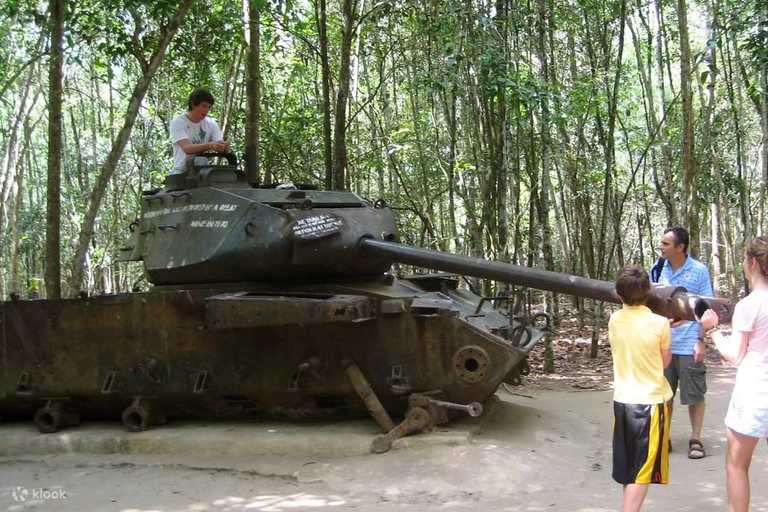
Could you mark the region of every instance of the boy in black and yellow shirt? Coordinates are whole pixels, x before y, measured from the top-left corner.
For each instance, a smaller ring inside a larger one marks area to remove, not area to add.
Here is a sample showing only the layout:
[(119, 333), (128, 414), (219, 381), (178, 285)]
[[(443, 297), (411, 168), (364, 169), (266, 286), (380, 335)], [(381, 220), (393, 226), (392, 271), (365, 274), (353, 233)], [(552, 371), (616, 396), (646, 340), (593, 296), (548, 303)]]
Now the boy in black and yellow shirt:
[(614, 371), (613, 478), (624, 486), (624, 492), (622, 512), (639, 512), (651, 483), (667, 484), (668, 480), (669, 457), (668, 453), (669, 421), (667, 401), (672, 398), (672, 391), (664, 375), (664, 369), (671, 361), (669, 320), (651, 312), (645, 305), (650, 289), (648, 273), (640, 267), (628, 266), (619, 270), (615, 281), (616, 290), (623, 303), (622, 309), (613, 313), (608, 324)]

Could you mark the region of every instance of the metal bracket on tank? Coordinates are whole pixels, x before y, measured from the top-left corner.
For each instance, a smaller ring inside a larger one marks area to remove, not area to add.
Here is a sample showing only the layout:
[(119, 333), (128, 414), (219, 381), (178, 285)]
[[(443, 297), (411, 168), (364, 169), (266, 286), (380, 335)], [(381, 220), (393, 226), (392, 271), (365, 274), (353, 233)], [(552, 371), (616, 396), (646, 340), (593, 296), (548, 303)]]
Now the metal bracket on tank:
[(485, 303), (489, 302), (506, 300), (508, 301), (514, 297), (507, 295), (502, 296), (489, 296), (481, 297), (475, 310), (473, 314), (465, 316), (466, 318), (479, 317), (485, 316), (485, 313), (481, 313), (482, 308)]
[(115, 384), (116, 372), (112, 371), (113, 372), (108, 372), (106, 376), (102, 385), (101, 394), (111, 394), (115, 392)]
[(454, 308), (454, 304), (453, 300), (440, 294), (433, 294), (432, 296), (424, 297), (418, 297), (414, 298), (411, 304), (411, 312), (413, 316), (424, 317), (436, 317), (446, 315), (458, 316), (458, 311)]
[(172, 198), (172, 202), (176, 203), (176, 200), (186, 196), (189, 199), (187, 200), (191, 199), (191, 195), (189, 193), (185, 192), (180, 192), (182, 193), (171, 193), (170, 195)]
[(296, 369), (291, 374), (288, 385), (287, 391), (292, 392), (299, 391), (299, 386), (300, 370)]
[(316, 379), (321, 382), (326, 382), (327, 378), (325, 374), (327, 367), (327, 361), (316, 355), (310, 357), (298, 366), (298, 371), (307, 372)]
[(514, 347), (526, 346), (530, 342), (532, 335), (528, 327), (524, 324), (519, 324), (511, 328), (511, 342)]
[(162, 363), (159, 357), (154, 356), (150, 356), (142, 363), (137, 364), (131, 371), (144, 376), (155, 384), (162, 384)]
[[(539, 311), (540, 312), (529, 313), (526, 315), (514, 317), (518, 324), (510, 328), (509, 338), (513, 346), (525, 350), (531, 342), (535, 343), (541, 336), (534, 339), (534, 333), (533, 329), (540, 333), (553, 332), (551, 316), (548, 313)], [(540, 325), (543, 319), (544, 325)]]
[(21, 373), (17, 381), (16, 394), (24, 396), (30, 396), (36, 394), (36, 385), (28, 373)]
[(408, 377), (404, 376), (402, 365), (394, 365), (391, 369), (391, 374), (387, 379), (387, 383), (390, 387), (390, 391), (394, 394), (400, 396), (408, 394), (413, 390)]
[(193, 394), (202, 394), (207, 391), (207, 387), (208, 371), (202, 370), (198, 373), (193, 390)]
[(385, 315), (400, 314), (407, 312), (410, 308), (410, 303), (404, 299), (397, 298), (399, 299), (387, 299), (379, 301), (380, 312)]
[(316, 355), (313, 355), (298, 365), (297, 367), (292, 373), (289, 380), (287, 391), (294, 392), (299, 390), (299, 381), (302, 374), (308, 374), (320, 382), (327, 382), (326, 372), (327, 366), (327, 361)]
[(509, 385), (518, 386), (522, 384), (522, 376), (527, 376), (530, 372), (530, 368), (527, 361), (527, 358), (523, 358), (519, 363), (512, 368), (510, 370), (501, 381), (504, 386)]

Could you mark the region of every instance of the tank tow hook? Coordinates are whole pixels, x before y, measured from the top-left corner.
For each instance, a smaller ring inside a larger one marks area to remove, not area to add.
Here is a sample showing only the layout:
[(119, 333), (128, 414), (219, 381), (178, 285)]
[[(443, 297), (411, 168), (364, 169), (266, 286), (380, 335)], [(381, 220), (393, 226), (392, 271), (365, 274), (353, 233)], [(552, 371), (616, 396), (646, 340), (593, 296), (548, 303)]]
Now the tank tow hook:
[(138, 396), (133, 398), (132, 404), (125, 409), (121, 415), (122, 421), (127, 430), (133, 432), (141, 432), (146, 430), (151, 425), (161, 425), (167, 423), (167, 418), (157, 405), (153, 397), (146, 397)]
[(61, 398), (48, 398), (45, 406), (38, 409), (34, 416), (34, 421), (40, 433), (54, 433), (63, 428), (71, 426), (76, 426), (80, 424), (80, 418), (78, 412), (74, 410), (67, 405), (68, 398), (65, 397)]
[(422, 433), (430, 430), (436, 425), (447, 421), (446, 409), (459, 410), (467, 413), (472, 417), (479, 417), (484, 410), (480, 403), (474, 402), (466, 405), (433, 399), (423, 394), (414, 393), (409, 396), (409, 408), (403, 421), (385, 434), (373, 440), (371, 451), (375, 453), (384, 453), (388, 451), (395, 440), (413, 433)]

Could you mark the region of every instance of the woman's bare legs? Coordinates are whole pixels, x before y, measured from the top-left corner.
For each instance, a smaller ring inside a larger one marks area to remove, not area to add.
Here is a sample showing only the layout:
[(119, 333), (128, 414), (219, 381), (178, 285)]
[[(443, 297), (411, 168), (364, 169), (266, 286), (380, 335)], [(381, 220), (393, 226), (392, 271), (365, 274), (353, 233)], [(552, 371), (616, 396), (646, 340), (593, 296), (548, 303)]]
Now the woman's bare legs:
[(727, 427), (727, 442), (726, 465), (729, 512), (748, 512), (750, 500), (749, 469), (754, 451), (759, 439), (740, 434)]

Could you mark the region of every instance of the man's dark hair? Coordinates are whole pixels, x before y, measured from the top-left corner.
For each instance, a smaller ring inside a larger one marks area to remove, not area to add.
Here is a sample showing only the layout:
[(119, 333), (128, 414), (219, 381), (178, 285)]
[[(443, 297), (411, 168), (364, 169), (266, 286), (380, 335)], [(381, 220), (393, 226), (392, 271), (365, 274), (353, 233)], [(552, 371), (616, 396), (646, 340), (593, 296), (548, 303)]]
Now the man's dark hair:
[(618, 271), (615, 281), (615, 288), (617, 293), (625, 304), (633, 306), (640, 305), (644, 305), (647, 301), (650, 289), (650, 282), (648, 274), (643, 268), (635, 266), (625, 266)]
[(208, 90), (201, 88), (197, 88), (190, 94), (188, 102), (188, 110), (192, 110), (196, 106), (201, 105), (199, 104), (206, 102), (213, 106), (214, 102), (213, 96)]
[(685, 248), (684, 253), (687, 254), (689, 245), (689, 236), (688, 231), (681, 227), (670, 227), (665, 230), (664, 234), (671, 232), (673, 232), (678, 244), (684, 244)]

